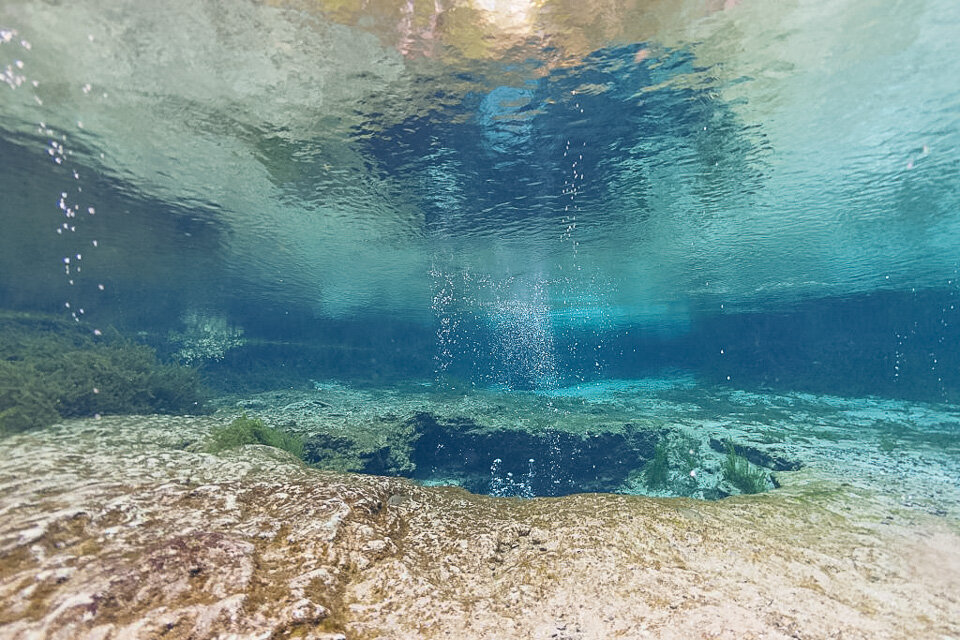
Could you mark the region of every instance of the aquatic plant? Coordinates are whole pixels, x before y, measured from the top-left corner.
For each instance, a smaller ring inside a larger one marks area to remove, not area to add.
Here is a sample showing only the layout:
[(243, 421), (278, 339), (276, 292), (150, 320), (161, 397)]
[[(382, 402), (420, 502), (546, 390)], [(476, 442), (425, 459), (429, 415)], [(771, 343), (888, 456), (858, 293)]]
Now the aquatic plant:
[(304, 443), (299, 437), (268, 426), (259, 418), (251, 418), (244, 414), (235, 419), (228, 425), (214, 429), (209, 443), (205, 450), (211, 453), (216, 453), (245, 445), (254, 444), (264, 445), (287, 451), (302, 459), (304, 452)]
[(738, 489), (743, 494), (755, 494), (767, 490), (767, 474), (762, 468), (754, 466), (745, 458), (737, 453), (733, 444), (727, 440), (725, 447), (727, 454), (721, 466), (721, 471), (723, 479)]
[(3, 313), (0, 317), (0, 433), (16, 432), (51, 424), (62, 418), (86, 417), (101, 414), (172, 413), (199, 413), (206, 395), (198, 374), (194, 369), (161, 363), (152, 349), (125, 339), (116, 331), (108, 330), (96, 337), (88, 330), (58, 319), (38, 315)]
[(0, 362), (0, 434), (23, 431), (31, 428), (55, 423), (60, 417), (55, 404), (55, 399), (44, 393), (37, 380), (21, 374), (14, 365), (8, 362)]
[(181, 319), (185, 328), (183, 332), (170, 332), (169, 341), (180, 346), (174, 355), (179, 362), (190, 365), (222, 360), (227, 351), (245, 344), (243, 329), (229, 324), (226, 318), (208, 315), (197, 312), (190, 312)]
[(665, 440), (662, 440), (655, 445), (654, 456), (644, 467), (642, 472), (645, 484), (649, 487), (655, 489), (665, 487), (669, 481), (669, 470), (668, 445)]

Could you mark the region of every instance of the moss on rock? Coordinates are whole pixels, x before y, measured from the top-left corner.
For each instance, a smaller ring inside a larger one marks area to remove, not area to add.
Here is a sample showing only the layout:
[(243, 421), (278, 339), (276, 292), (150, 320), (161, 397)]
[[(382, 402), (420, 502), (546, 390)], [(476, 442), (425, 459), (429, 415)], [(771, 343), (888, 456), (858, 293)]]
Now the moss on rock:
[(417, 468), (414, 459), (415, 446), (420, 434), (409, 421), (391, 420), (374, 420), (355, 429), (336, 433), (315, 433), (305, 441), (305, 459), (315, 466), (326, 469), (357, 472), (379, 475), (412, 476)]
[(257, 418), (250, 418), (245, 414), (236, 418), (229, 425), (213, 430), (207, 452), (215, 453), (239, 447), (244, 445), (257, 444), (264, 445), (287, 451), (302, 459), (304, 452), (304, 445), (302, 440), (296, 436), (268, 426), (261, 420)]

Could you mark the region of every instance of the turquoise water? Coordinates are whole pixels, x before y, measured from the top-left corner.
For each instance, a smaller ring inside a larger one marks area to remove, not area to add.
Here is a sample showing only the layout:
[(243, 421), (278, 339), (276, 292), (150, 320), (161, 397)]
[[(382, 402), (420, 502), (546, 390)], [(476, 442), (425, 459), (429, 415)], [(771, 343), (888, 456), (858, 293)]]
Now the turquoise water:
[[(736, 415), (729, 393), (766, 397), (767, 413), (742, 419), (760, 440), (774, 438), (789, 399), (809, 394), (816, 406), (874, 407), (872, 447), (903, 448), (920, 441), (953, 463), (960, 381), (960, 5), (953, 1), (580, 3), (464, 0), (390, 2), (166, 2), (156, 7), (125, 0), (57, 2), (0, 1), (0, 310), (63, 318), (97, 339), (113, 329), (155, 350), (161, 360), (198, 368), (218, 410), (275, 390), (355, 389), (359, 394), (385, 390), (404, 417), (445, 404), (448, 395), (481, 399), (447, 413), (528, 402), (541, 435), (552, 430), (550, 400), (581, 403), (563, 415), (569, 423), (591, 402), (618, 420), (706, 420), (691, 436), (707, 443), (710, 425)], [(496, 439), (474, 464), (487, 480), (469, 481), (476, 490), (497, 492)], [(671, 413), (655, 402), (622, 405), (638, 386), (688, 408)], [(818, 409), (793, 424), (790, 439), (818, 434)], [(942, 417), (920, 425), (905, 422), (898, 401)], [(618, 475), (563, 487), (632, 490)], [(925, 428), (940, 435), (931, 441), (900, 436)], [(389, 465), (358, 470), (413, 474)], [(510, 473), (527, 474), (524, 457)]]

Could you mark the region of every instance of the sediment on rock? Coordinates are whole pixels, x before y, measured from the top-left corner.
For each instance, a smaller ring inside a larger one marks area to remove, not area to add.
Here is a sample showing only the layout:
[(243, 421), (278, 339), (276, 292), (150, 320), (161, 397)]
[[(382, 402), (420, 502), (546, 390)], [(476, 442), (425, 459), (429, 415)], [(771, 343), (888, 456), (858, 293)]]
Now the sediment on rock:
[(496, 499), (453, 488), (422, 487), (403, 479), (322, 472), (305, 466), (287, 453), (255, 444), (218, 456), (174, 447), (182, 441), (203, 441), (218, 419), (138, 417), (72, 422), (39, 434), (23, 434), (0, 441), (0, 613), (6, 638), (235, 637), (387, 638), (405, 640), (453, 637), (478, 640), (508, 637), (594, 639), (643, 635), (655, 638), (856, 638), (951, 637), (959, 635), (960, 545), (955, 522), (930, 517), (878, 492), (845, 487), (810, 470), (785, 473), (786, 486), (775, 492), (714, 502), (595, 494), (531, 500)]

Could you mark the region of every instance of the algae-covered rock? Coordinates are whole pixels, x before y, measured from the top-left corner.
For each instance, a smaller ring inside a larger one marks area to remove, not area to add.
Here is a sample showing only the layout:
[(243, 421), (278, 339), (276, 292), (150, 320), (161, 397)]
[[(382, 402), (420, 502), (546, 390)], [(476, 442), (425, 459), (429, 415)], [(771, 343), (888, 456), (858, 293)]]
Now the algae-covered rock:
[(207, 451), (214, 453), (236, 448), (245, 445), (258, 444), (268, 446), (287, 451), (298, 458), (303, 458), (304, 448), (302, 440), (296, 436), (265, 425), (261, 419), (251, 418), (245, 414), (236, 418), (228, 425), (214, 429), (211, 435)]
[(305, 460), (322, 468), (343, 471), (351, 471), (382, 475), (409, 476), (414, 473), (416, 466), (414, 462), (415, 444), (420, 435), (411, 424), (398, 420), (383, 419), (374, 421), (355, 429), (339, 432), (316, 432), (305, 442), (304, 453)]
[(194, 369), (160, 362), (151, 348), (132, 342), (113, 330), (96, 335), (90, 330), (50, 317), (8, 313), (0, 315), (0, 433), (9, 433), (49, 425), (61, 418), (94, 416), (100, 414), (143, 413), (199, 413), (205, 394), (198, 374)]

